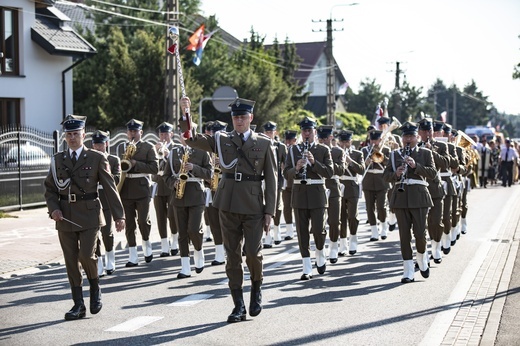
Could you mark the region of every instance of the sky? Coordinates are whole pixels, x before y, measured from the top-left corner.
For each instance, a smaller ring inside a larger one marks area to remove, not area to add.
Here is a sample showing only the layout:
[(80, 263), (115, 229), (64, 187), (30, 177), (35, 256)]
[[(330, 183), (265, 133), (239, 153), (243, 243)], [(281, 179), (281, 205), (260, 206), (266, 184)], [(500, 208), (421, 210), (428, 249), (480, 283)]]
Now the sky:
[(251, 28), (265, 38), (265, 44), (271, 44), (276, 37), (282, 44), (287, 38), (293, 43), (326, 41), (326, 19), (339, 20), (333, 23), (333, 54), (352, 91), (357, 92), (361, 82), (369, 78), (382, 86), (382, 91), (388, 93), (394, 89), (396, 62), (400, 62), (401, 84), (404, 79), (413, 87), (423, 87), (423, 95), (439, 78), (448, 87), (454, 84), (461, 90), (473, 80), (477, 87), (500, 112), (520, 115), (520, 80), (512, 80), (515, 65), (520, 63), (520, 0), (356, 0), (352, 1), (330, 0), (310, 1), (302, 0), (202, 0), (202, 11), (205, 16), (215, 15), (220, 27), (240, 40), (249, 39)]

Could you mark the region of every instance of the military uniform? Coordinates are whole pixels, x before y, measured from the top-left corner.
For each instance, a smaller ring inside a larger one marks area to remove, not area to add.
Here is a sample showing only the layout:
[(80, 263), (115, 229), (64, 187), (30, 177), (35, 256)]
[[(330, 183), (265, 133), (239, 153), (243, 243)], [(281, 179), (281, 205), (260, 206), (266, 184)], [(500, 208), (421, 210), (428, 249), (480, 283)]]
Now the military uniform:
[[(428, 208), (432, 207), (433, 203), (427, 185), (426, 178), (434, 179), (437, 174), (431, 150), (417, 147), (417, 138), (414, 143), (409, 137), (417, 136), (417, 124), (406, 121), (400, 128), (403, 132), (403, 147), (408, 149), (394, 150), (383, 174), (385, 181), (394, 183), (389, 206), (395, 212), (398, 224), (403, 265), (403, 276), (401, 282), (406, 283), (414, 281), (413, 249), (411, 244), (412, 238), (411, 230), (413, 232), (417, 253), (417, 261), (421, 274), (426, 279), (429, 275), (429, 261), (426, 250), (426, 224)], [(399, 167), (406, 167), (404, 173), (400, 176), (396, 173)], [(409, 158), (414, 160), (415, 168), (409, 163)]]
[[(161, 240), (161, 257), (166, 257), (170, 255), (176, 255), (178, 252), (178, 232), (174, 215), (173, 206), (170, 202), (172, 191), (166, 184), (163, 178), (164, 171), (168, 163), (168, 155), (178, 144), (174, 142), (171, 139), (161, 144), (161, 149), (157, 149), (163, 153), (158, 153), (159, 163), (158, 174), (152, 175), (153, 186), (152, 191), (152, 195), (157, 222), (158, 229)], [(173, 132), (173, 124), (164, 122), (157, 127), (159, 134), (169, 134)], [(171, 233), (171, 243), (168, 239), (168, 225)]]
[[(452, 225), (450, 232), (451, 246), (455, 245), (456, 241), (460, 236), (460, 217), (462, 210), (462, 199), (464, 194), (465, 186), (465, 177), (468, 173), (466, 151), (461, 147), (457, 145), (455, 148), (457, 153), (457, 156), (459, 161), (459, 165), (457, 170), (454, 174), (454, 178), (456, 181), (457, 193), (455, 197), (453, 198), (452, 203), (451, 215)], [(458, 131), (450, 129), (454, 138), (458, 135)]]
[[(83, 301), (81, 267), (85, 271), (90, 284), (90, 310), (92, 314), (98, 313), (102, 307), (97, 264), (96, 248), (99, 230), (105, 223), (101, 203), (98, 197), (98, 183), (103, 187), (115, 220), (124, 220), (124, 213), (110, 169), (108, 160), (102, 153), (89, 149), (82, 145), (84, 136), (84, 129), (86, 117), (68, 115), (62, 124), (67, 136), (67, 143), (82, 144), (74, 151), (68, 149), (58, 153), (53, 156), (49, 173), (44, 183), (45, 189), (45, 198), (50, 216), (56, 220), (56, 227), (64, 257), (69, 281), (75, 306), (64, 315), (66, 320), (78, 319), (85, 316), (86, 311)], [(80, 139), (69, 139), (68, 132), (83, 137)]]
[(363, 152), (354, 149), (350, 146), (348, 147), (343, 143), (351, 141), (352, 131), (344, 131), (339, 134), (340, 145), (345, 145), (344, 149), (346, 157), (350, 158), (350, 162), (346, 164), (345, 171), (339, 178), (341, 182), (344, 186), (341, 204), (340, 244), (339, 251), (340, 256), (346, 255), (347, 247), (347, 222), (350, 235), (350, 239), (348, 243), (348, 250), (351, 255), (356, 253), (358, 244), (357, 231), (359, 223), (358, 214), (358, 207), (360, 195), (360, 188), (358, 175), (362, 175), (365, 169)]
[[(305, 141), (290, 148), (285, 168), (283, 173), (285, 178), (294, 180), (291, 201), (295, 216), (299, 247), (302, 258), (303, 271), (301, 279), (306, 280), (312, 278), (312, 266), (310, 256), (310, 233), (313, 234), (316, 250), (316, 265), (320, 274), (324, 273), (326, 269), (325, 242), (326, 238), (325, 221), (325, 215), (328, 204), (325, 185), (325, 179), (333, 177), (333, 164), (329, 148), (316, 142), (312, 137), (310, 141)], [(306, 117), (299, 123), (302, 131), (307, 130), (315, 131), (316, 123), (313, 119)], [(297, 163), (300, 159), (305, 159), (304, 154), (307, 150), (313, 155), (315, 162), (311, 166), (310, 161), (299, 170), (296, 169)]]
[[(245, 133), (239, 133), (235, 130), (228, 132), (216, 132), (215, 137), (198, 134), (188, 142), (189, 146), (218, 154), (222, 171), (222, 176), (213, 200), (213, 204), (219, 211), (220, 222), (222, 229), (224, 245), (227, 254), (226, 271), (229, 281), (229, 285), (235, 306), (234, 310), (228, 318), (228, 322), (236, 322), (245, 320), (245, 308), (243, 300), (243, 290), (242, 242), (244, 241), (244, 249), (252, 283), (250, 309), (250, 315), (255, 316), (261, 312), (261, 285), (263, 280), (261, 243), (265, 220), (265, 214), (274, 215), (276, 207), (277, 176), (276, 171), (276, 159), (272, 150), (271, 141), (264, 136), (249, 130), (249, 123), (252, 119), (253, 101), (242, 99), (238, 99), (230, 105), (232, 117), (240, 117), (239, 123), (248, 121)], [(262, 189), (262, 181), (266, 182)]]
[[(106, 269), (107, 274), (110, 275), (115, 271), (115, 259), (114, 242), (112, 218), (109, 202), (102, 185), (98, 185), (98, 189), (99, 197), (102, 204), (102, 208), (106, 224), (101, 229), (101, 234), (105, 250), (105, 257), (106, 267), (104, 268), (101, 252), (101, 240), (98, 239), (98, 244), (96, 254), (98, 257), (98, 273), (100, 277), (104, 275), (104, 269)], [(119, 157), (107, 153), (105, 148), (105, 153), (110, 166), (110, 171), (114, 179), (116, 185), (119, 183), (121, 170)], [(92, 144), (101, 143), (106, 148), (106, 143), (109, 139), (109, 134), (102, 131), (95, 131), (92, 136)]]
[[(156, 151), (153, 145), (140, 139), (135, 144), (136, 150), (131, 159), (136, 161), (136, 165), (126, 172), (126, 177), (120, 191), (120, 195), (125, 211), (127, 218), (126, 238), (129, 246), (129, 259), (126, 266), (131, 267), (138, 265), (138, 261), (136, 237), (136, 228), (137, 230), (136, 218), (139, 225), (139, 230), (141, 234), (143, 252), (146, 262), (150, 262), (153, 258), (151, 241), (149, 239), (151, 228), (151, 224), (149, 212), (151, 199), (151, 174), (158, 174), (158, 160)], [(143, 122), (133, 119), (126, 124), (129, 131), (142, 131)], [(122, 160), (123, 159), (129, 143), (123, 143), (116, 149)]]
[[(273, 239), (275, 245), (280, 244), (282, 240), (279, 227), (283, 208), (281, 195), (283, 187), (283, 167), (285, 163), (287, 155), (287, 147), (278, 140), (272, 139), (272, 147), (276, 157), (278, 184), (276, 200), (276, 210), (273, 219), (273, 233), (271, 236), (271, 231), (265, 236), (263, 245), (265, 249), (272, 247)], [(263, 125), (264, 131), (270, 131), (274, 133), (277, 127), (277, 123), (270, 121)]]
[[(293, 239), (294, 235), (293, 214), (293, 210), (291, 204), (292, 195), (293, 179), (283, 177), (283, 169), (282, 171), (282, 189), (283, 213), (284, 219), (286, 226), (285, 240), (289, 240)], [(285, 132), (286, 146), (288, 153), (292, 145), (288, 145), (288, 141), (295, 140), (297, 133), (296, 131), (288, 130)]]
[[(371, 161), (375, 149), (373, 145), (362, 148), (363, 155), (365, 160), (370, 160), (366, 167), (366, 171), (362, 181), (362, 187), (365, 199), (367, 216), (371, 229), (371, 241), (377, 241), (380, 235), (383, 240), (387, 238), (387, 233), (388, 225), (386, 221), (387, 217), (386, 204), (387, 192), (390, 187), (389, 182), (385, 181), (382, 175), (390, 154), (390, 148), (381, 143), (379, 151), (382, 156), (382, 162), (378, 163)], [(369, 135), (371, 140), (377, 140), (381, 138), (382, 132), (377, 130), (370, 130)], [(381, 227), (378, 227), (378, 220)]]
[(325, 179), (325, 186), (329, 191), (327, 213), (327, 222), (329, 226), (329, 237), (330, 241), (329, 254), (329, 261), (332, 263), (336, 263), (338, 259), (338, 252), (339, 248), (338, 244), (340, 229), (340, 224), (341, 218), (340, 214), (341, 204), (341, 197), (343, 193), (343, 187), (338, 178), (343, 175), (345, 168), (344, 151), (340, 147), (328, 145), (321, 141), (329, 141), (332, 136), (332, 126), (320, 126), (318, 129), (318, 137), (323, 144), (330, 148), (333, 165), (333, 177)]

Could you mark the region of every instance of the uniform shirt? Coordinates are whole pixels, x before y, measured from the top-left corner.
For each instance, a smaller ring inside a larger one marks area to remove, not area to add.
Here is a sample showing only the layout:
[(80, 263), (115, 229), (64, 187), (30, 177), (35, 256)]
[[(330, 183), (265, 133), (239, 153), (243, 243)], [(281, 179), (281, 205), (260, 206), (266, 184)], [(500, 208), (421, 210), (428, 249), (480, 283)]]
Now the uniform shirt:
[[(512, 147), (506, 148), (508, 147), (505, 147), (501, 149), (500, 157), (501, 161), (503, 161), (510, 162), (514, 160), (514, 158), (518, 158), (519, 157), (517, 151)], [(506, 152), (507, 154), (507, 160), (506, 157)]]

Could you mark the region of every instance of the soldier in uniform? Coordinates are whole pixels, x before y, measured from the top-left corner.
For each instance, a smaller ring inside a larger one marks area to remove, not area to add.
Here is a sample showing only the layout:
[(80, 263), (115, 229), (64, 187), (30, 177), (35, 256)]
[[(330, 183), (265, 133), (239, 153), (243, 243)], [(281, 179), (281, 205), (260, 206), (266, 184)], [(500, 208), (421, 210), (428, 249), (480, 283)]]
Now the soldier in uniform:
[[(210, 224), (209, 216), (207, 210), (207, 206), (209, 202), (210, 204), (209, 199), (206, 203), (206, 208), (204, 214), (204, 219), (205, 227), (204, 236), (205, 240), (209, 242), (213, 240), (212, 236), (212, 232)], [(203, 126), (204, 133), (208, 135), (212, 135), (213, 133), (213, 127), (216, 122), (214, 121), (207, 121)], [(209, 182), (205, 181), (205, 184), (206, 188), (209, 188)], [(212, 165), (214, 164), (212, 161)]]
[[(442, 260), (441, 247), (441, 242), (444, 226), (442, 221), (443, 205), (443, 201), (445, 193), (442, 181), (438, 173), (434, 179), (427, 178), (428, 186), (428, 190), (432, 199), (433, 204), (428, 213), (427, 219), (428, 231), (431, 242), (431, 247), (432, 257), (435, 263), (439, 264)], [(421, 141), (418, 145), (423, 148), (431, 150), (437, 172), (448, 169), (450, 160), (446, 143), (441, 141), (435, 141), (433, 134), (433, 123), (431, 118), (424, 118), (418, 123), (419, 129), (419, 134)]]
[(273, 220), (274, 227), (273, 228), (273, 234), (271, 237), (271, 231), (268, 232), (264, 239), (264, 243), (263, 244), (264, 248), (272, 248), (273, 239), (275, 245), (280, 244), (282, 240), (279, 227), (282, 213), (282, 201), (281, 196), (283, 185), (283, 169), (287, 155), (287, 147), (279, 141), (275, 139), (277, 126), (275, 122), (269, 121), (263, 125), (264, 133), (271, 139), (277, 162), (278, 180), (278, 185), (276, 205), (276, 211)]
[[(384, 168), (388, 162), (390, 152), (390, 148), (381, 143), (381, 139), (382, 131), (376, 130), (369, 131), (370, 141), (369, 146), (363, 147), (362, 150), (365, 160), (366, 171), (362, 183), (362, 187), (365, 198), (367, 216), (371, 229), (371, 234), (370, 241), (375, 241), (379, 240), (379, 235), (384, 241), (387, 237), (388, 223), (386, 222), (387, 214), (385, 203), (387, 198), (387, 192), (389, 188), (389, 182), (383, 179)], [(373, 157), (380, 157), (378, 162), (373, 162)], [(378, 226), (378, 220), (380, 225), (381, 227)]]
[[(292, 189), (293, 183), (293, 179), (287, 179), (283, 177), (282, 189), (283, 211), (284, 218), (286, 226), (285, 240), (292, 240), (294, 236), (293, 211), (291, 204)], [(285, 140), (285, 144), (288, 151), (292, 145), (296, 145), (296, 140), (297, 132), (292, 130), (286, 130), (284, 134)]]
[(325, 274), (326, 268), (325, 239), (326, 241), (325, 218), (326, 209), (328, 205), (328, 200), (326, 195), (325, 180), (333, 176), (333, 164), (329, 148), (316, 142), (316, 121), (306, 116), (299, 124), (301, 129), (302, 143), (291, 147), (289, 151), (283, 174), (286, 179), (293, 179), (294, 183), (292, 190), (292, 205), (295, 215), (299, 247), (302, 258), (303, 270), (301, 280), (309, 280), (312, 276), (312, 267), (310, 255), (310, 232), (313, 236), (316, 248), (315, 253), (317, 270), (319, 274)]
[[(198, 134), (188, 141), (189, 146), (217, 153), (222, 171), (222, 176), (212, 204), (219, 210), (219, 215), (227, 257), (226, 272), (235, 307), (226, 320), (230, 323), (246, 320), (246, 310), (243, 297), (242, 243), (244, 242), (246, 261), (250, 273), (251, 283), (251, 293), (249, 311), (250, 316), (257, 316), (262, 311), (261, 288), (263, 278), (262, 261), (262, 235), (269, 227), (275, 211), (277, 186), (276, 159), (269, 139), (254, 132), (250, 128), (253, 116), (254, 101), (238, 98), (230, 106), (234, 130), (230, 132), (217, 132), (214, 137), (206, 135)], [(190, 106), (190, 100), (184, 97), (180, 102), (184, 110)], [(263, 190), (261, 181), (265, 182)]]
[(440, 121), (434, 121), (433, 124), (434, 137), (436, 141), (441, 141), (447, 144), (449, 160), (449, 167), (446, 169), (441, 169), (439, 174), (443, 182), (443, 187), (445, 191), (445, 195), (443, 201), (443, 205), (442, 222), (444, 226), (443, 234), (441, 238), (441, 250), (446, 256), (451, 250), (451, 239), (450, 235), (451, 225), (451, 217), (452, 201), (457, 192), (454, 181), (452, 179), (452, 171), (458, 169), (459, 163), (454, 144), (448, 142), (444, 135), (443, 126), (444, 128), (444, 122)]
[(340, 182), (344, 185), (344, 189), (341, 205), (341, 219), (339, 256), (345, 256), (347, 251), (347, 222), (350, 235), (350, 239), (348, 243), (348, 250), (349, 254), (354, 255), (357, 251), (358, 240), (357, 235), (357, 231), (359, 223), (358, 215), (358, 207), (360, 195), (360, 188), (358, 175), (362, 175), (365, 169), (363, 154), (362, 152), (353, 148), (351, 140), (353, 131), (343, 131), (339, 133), (339, 144), (345, 153), (345, 163), (346, 165), (344, 173), (340, 177)]
[[(157, 127), (159, 141), (155, 146), (159, 160), (159, 169), (158, 174), (151, 175), (154, 183), (152, 191), (152, 197), (156, 214), (157, 224), (161, 241), (161, 252), (160, 257), (166, 257), (178, 254), (178, 239), (179, 237), (177, 229), (173, 210), (173, 206), (170, 202), (172, 191), (166, 184), (163, 178), (164, 170), (167, 165), (170, 152), (178, 145), (172, 139), (174, 126), (168, 122), (164, 122)], [(168, 224), (171, 231), (171, 245), (168, 239)]]
[(465, 177), (468, 173), (468, 170), (466, 150), (460, 146), (455, 144), (458, 135), (458, 131), (452, 128), (450, 124), (445, 124), (444, 127), (445, 136), (448, 136), (448, 141), (454, 143), (459, 163), (458, 168), (452, 172), (455, 180), (456, 180), (457, 194), (452, 201), (452, 210), (451, 219), (452, 227), (450, 231), (450, 236), (451, 240), (450, 244), (451, 246), (455, 245), (460, 236), (461, 231), (460, 222), (460, 218), (462, 211), (462, 200), (465, 188)]
[[(212, 168), (213, 166), (212, 180), (216, 179), (216, 186), (210, 186), (210, 198), (207, 199), (205, 213), (207, 224), (209, 225), (211, 234), (213, 238), (215, 246), (215, 257), (211, 264), (214, 265), (221, 265), (225, 263), (225, 252), (223, 242), (222, 230), (220, 225), (219, 212), (217, 208), (215, 208), (212, 202), (221, 177), (220, 166), (218, 155), (216, 153), (212, 153)], [(224, 122), (216, 120), (212, 125), (211, 131), (210, 135), (214, 136), (216, 132), (222, 131), (226, 132), (228, 124)]]
[(208, 152), (202, 150), (189, 148), (185, 143), (181, 146), (177, 146), (176, 150), (171, 152), (163, 176), (167, 184), (173, 192), (170, 202), (173, 206), (177, 228), (179, 235), (179, 239), (181, 262), (181, 270), (177, 277), (180, 278), (186, 278), (191, 276), (189, 243), (193, 244), (194, 250), (193, 254), (196, 273), (201, 273), (204, 268), (205, 257), (203, 250), (203, 216), (206, 200), (204, 181), (211, 178), (212, 168)]
[(429, 278), (429, 260), (426, 249), (426, 224), (428, 209), (434, 205), (428, 191), (426, 179), (434, 179), (437, 174), (431, 150), (418, 147), (417, 124), (410, 122), (405, 122), (401, 127), (403, 142), (403, 149), (394, 150), (383, 174), (385, 181), (394, 183), (389, 205), (394, 211), (397, 218), (400, 240), (401, 252), (403, 260), (403, 276), (400, 282), (405, 283), (414, 282), (414, 271), (412, 243), (412, 232), (415, 239), (417, 261), (421, 274), (425, 278)]
[(320, 126), (317, 131), (319, 143), (327, 146), (330, 150), (333, 163), (333, 176), (325, 180), (325, 187), (329, 190), (327, 214), (327, 222), (329, 226), (329, 234), (330, 242), (329, 261), (333, 264), (337, 262), (339, 249), (338, 244), (340, 229), (340, 221), (341, 197), (343, 194), (343, 185), (339, 182), (339, 177), (342, 176), (345, 170), (344, 150), (337, 146), (332, 146), (333, 131), (333, 127), (329, 125), (325, 126)]
[(62, 122), (68, 149), (58, 153), (53, 156), (49, 173), (44, 183), (45, 189), (45, 197), (50, 217), (55, 221), (60, 243), (63, 253), (74, 305), (65, 315), (65, 320), (74, 320), (85, 317), (86, 309), (84, 304), (82, 287), (83, 279), (80, 267), (85, 271), (90, 284), (90, 310), (91, 314), (97, 314), (102, 308), (101, 293), (98, 274), (96, 250), (99, 230), (105, 223), (98, 197), (98, 183), (102, 186), (109, 203), (117, 232), (122, 231), (125, 227), (125, 217), (123, 207), (117, 191), (115, 183), (110, 171), (110, 165), (105, 155), (95, 150), (90, 150), (84, 146), (86, 117), (69, 115)]
[(131, 158), (127, 158), (126, 169), (125, 173), (124, 162), (122, 160), (122, 169), (123, 173), (122, 177), (126, 176), (118, 186), (120, 189), (120, 196), (123, 203), (127, 220), (126, 237), (129, 248), (129, 259), (125, 267), (133, 267), (138, 265), (138, 260), (136, 236), (136, 228), (137, 230), (136, 217), (142, 239), (142, 245), (145, 261), (148, 263), (152, 261), (153, 257), (151, 240), (149, 240), (151, 229), (151, 224), (149, 212), (151, 199), (151, 174), (158, 174), (158, 158), (154, 145), (144, 141), (141, 139), (143, 132), (142, 130), (143, 122), (132, 118), (127, 124), (127, 135), (129, 142), (120, 144), (117, 149), (118, 156), (123, 160), (132, 146), (136, 149)]
[[(104, 276), (104, 270), (106, 270), (107, 275), (111, 275), (115, 270), (115, 258), (114, 243), (112, 217), (109, 202), (105, 193), (102, 185), (98, 185), (98, 191), (106, 224), (101, 229), (101, 234), (105, 250), (105, 258), (106, 268), (104, 267), (101, 252), (101, 242), (98, 238), (96, 254), (98, 257), (98, 273), (99, 277)], [(119, 183), (121, 170), (119, 157), (108, 153), (109, 141), (109, 134), (106, 132), (98, 130), (92, 134), (92, 148), (101, 152), (106, 156), (110, 166), (110, 171), (114, 180), (116, 185)]]

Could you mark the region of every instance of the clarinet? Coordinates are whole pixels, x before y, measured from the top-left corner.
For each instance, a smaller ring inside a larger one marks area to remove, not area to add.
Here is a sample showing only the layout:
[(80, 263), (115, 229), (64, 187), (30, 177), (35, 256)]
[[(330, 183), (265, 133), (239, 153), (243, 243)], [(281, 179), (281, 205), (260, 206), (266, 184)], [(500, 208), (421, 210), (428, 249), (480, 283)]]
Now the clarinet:
[(404, 188), (405, 182), (408, 166), (406, 162), (406, 157), (407, 159), (410, 155), (410, 146), (408, 142), (404, 150), (404, 155), (405, 156), (401, 155), (404, 160), (403, 164), (404, 168), (404, 171), (402, 175), (401, 174), (400, 185), (398, 188), (399, 193), (400, 192), (404, 192)]
[[(301, 179), (300, 183), (304, 185), (307, 184), (307, 163), (303, 166), (301, 174), (302, 179)], [(308, 139), (306, 139), (304, 143), (304, 149), (302, 154), (302, 158), (307, 158), (309, 142), (308, 144)]]

